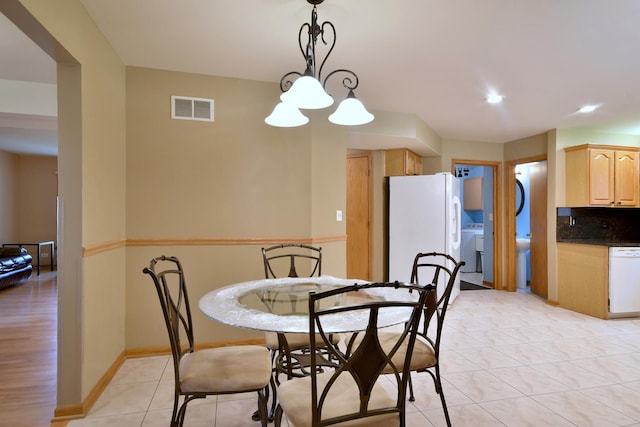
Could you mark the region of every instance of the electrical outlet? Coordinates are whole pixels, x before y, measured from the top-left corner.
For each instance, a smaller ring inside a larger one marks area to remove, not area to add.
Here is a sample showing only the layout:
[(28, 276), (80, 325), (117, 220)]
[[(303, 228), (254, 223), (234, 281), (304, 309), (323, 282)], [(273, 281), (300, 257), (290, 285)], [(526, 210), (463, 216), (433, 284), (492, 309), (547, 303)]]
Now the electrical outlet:
[(336, 210), (336, 220), (337, 222), (341, 222), (343, 219), (343, 214), (342, 210)]

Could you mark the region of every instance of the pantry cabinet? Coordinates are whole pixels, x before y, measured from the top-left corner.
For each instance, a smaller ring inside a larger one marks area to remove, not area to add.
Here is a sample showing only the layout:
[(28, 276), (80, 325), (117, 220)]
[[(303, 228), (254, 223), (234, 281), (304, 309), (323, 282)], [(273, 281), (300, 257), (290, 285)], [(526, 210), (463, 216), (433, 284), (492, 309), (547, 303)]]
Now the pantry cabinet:
[(587, 144), (583, 145), (565, 148), (565, 166), (566, 176), (565, 191), (566, 203), (567, 207), (592, 206), (635, 207), (640, 206), (640, 176), (639, 149), (632, 147), (624, 147)]
[(414, 175), (422, 175), (422, 158), (414, 152), (406, 148), (400, 148), (398, 149), (393, 149), (385, 150), (385, 176)]

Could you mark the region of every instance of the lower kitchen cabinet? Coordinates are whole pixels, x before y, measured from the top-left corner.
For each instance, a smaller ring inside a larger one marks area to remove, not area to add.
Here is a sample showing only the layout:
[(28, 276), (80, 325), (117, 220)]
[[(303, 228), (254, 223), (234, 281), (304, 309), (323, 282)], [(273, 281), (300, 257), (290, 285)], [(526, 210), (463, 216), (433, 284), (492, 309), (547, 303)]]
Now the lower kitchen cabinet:
[(558, 252), (558, 302), (560, 307), (588, 315), (604, 319), (608, 319), (608, 281), (609, 270), (608, 258), (609, 260), (608, 246), (566, 243), (559, 243), (557, 244)]

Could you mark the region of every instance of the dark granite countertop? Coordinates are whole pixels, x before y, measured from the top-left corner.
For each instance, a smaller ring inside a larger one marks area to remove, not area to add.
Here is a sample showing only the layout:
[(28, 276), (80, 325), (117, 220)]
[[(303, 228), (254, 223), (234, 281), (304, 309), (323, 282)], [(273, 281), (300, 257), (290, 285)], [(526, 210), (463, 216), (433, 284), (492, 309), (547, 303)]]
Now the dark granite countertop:
[(640, 247), (640, 242), (625, 242), (608, 240), (600, 239), (557, 239), (557, 243), (569, 243), (576, 244), (595, 245), (611, 247)]

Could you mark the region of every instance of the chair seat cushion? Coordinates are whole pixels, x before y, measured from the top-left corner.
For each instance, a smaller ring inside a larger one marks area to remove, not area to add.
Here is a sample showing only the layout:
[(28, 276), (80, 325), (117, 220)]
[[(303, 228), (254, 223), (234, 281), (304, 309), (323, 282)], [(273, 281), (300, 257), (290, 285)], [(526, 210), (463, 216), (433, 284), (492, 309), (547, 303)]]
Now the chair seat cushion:
[[(309, 335), (304, 333), (286, 333), (285, 337), (290, 350), (292, 351), (301, 349), (309, 346), (310, 344)], [(274, 351), (279, 349), (278, 338), (278, 334), (274, 332), (267, 332), (265, 335), (265, 341), (267, 348)], [(340, 340), (340, 336), (337, 334), (333, 334), (331, 338), (333, 344), (338, 344)], [(316, 337), (316, 343), (323, 343), (321, 336), (317, 334)]]
[[(436, 362), (435, 353), (433, 347), (427, 342), (420, 337), (416, 337), (410, 365), (410, 371), (417, 371), (435, 366)], [(382, 348), (388, 351), (398, 342), (398, 334), (391, 332), (383, 332), (378, 335)], [(406, 340), (394, 356), (392, 360), (397, 367), (402, 367), (406, 353)], [(394, 371), (389, 367), (383, 371), (387, 374), (391, 373)]]
[(180, 361), (180, 384), (182, 392), (241, 392), (258, 390), (268, 385), (271, 377), (271, 363), (269, 352), (265, 347), (252, 345), (242, 345), (207, 349), (185, 354)]
[[(312, 410), (311, 385), (311, 376), (289, 380), (281, 384), (278, 389), (279, 402), (290, 422), (289, 424), (298, 427), (310, 427)], [(349, 373), (345, 372), (338, 377), (323, 405), (322, 419), (325, 419), (358, 411), (360, 402), (358, 388), (355, 382)], [(396, 412), (372, 417), (357, 419), (337, 424), (335, 426), (346, 427), (364, 426), (371, 427), (386, 427), (399, 425), (399, 416)], [(395, 397), (390, 395), (380, 383), (376, 383), (372, 391), (369, 405), (369, 409), (392, 407), (396, 405)], [(332, 375), (330, 371), (317, 376), (319, 390), (323, 390)]]

